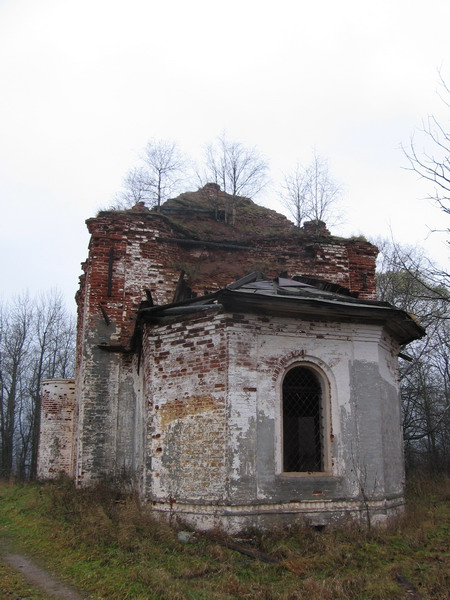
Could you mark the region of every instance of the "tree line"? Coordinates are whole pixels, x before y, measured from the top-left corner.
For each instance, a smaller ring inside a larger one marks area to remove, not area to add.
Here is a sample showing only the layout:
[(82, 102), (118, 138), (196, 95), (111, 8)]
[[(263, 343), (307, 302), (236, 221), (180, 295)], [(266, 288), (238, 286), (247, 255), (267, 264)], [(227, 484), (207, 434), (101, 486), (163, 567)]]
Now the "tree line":
[(405, 348), (399, 361), (401, 403), (403, 416), (403, 433), (407, 468), (411, 470), (421, 468), (431, 472), (450, 472), (450, 289), (446, 280), (418, 249), (399, 246), (392, 242), (384, 240), (376, 240), (380, 253), (377, 275), (377, 292), (379, 300), (387, 301), (413, 315), (426, 328), (427, 334), (423, 339), (412, 342)]

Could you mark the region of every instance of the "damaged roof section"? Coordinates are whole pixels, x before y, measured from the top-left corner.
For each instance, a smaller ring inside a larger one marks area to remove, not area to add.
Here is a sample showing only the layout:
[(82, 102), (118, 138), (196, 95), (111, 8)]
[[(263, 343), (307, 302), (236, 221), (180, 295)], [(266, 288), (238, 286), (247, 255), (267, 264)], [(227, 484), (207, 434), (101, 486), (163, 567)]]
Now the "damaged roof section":
[(412, 316), (386, 302), (357, 299), (351, 296), (321, 288), (304, 282), (282, 277), (267, 280), (261, 272), (254, 272), (216, 292), (200, 297), (160, 306), (150, 306), (143, 304), (138, 312), (138, 323), (158, 324), (165, 320), (191, 315), (216, 311), (258, 313), (270, 316), (281, 316), (300, 319), (353, 322), (383, 325), (401, 345), (406, 344), (425, 335), (425, 331)]

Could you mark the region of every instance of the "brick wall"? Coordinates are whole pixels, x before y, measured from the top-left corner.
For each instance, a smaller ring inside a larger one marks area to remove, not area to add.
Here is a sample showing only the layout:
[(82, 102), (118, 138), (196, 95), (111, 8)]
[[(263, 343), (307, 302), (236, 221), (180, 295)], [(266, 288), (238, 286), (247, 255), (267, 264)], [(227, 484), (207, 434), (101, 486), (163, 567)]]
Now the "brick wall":
[(74, 445), (73, 441), (75, 409), (75, 384), (73, 379), (64, 380), (63, 379), (43, 381), (41, 392), (41, 424), (39, 444), (38, 477), (45, 479), (57, 477), (63, 473), (69, 476), (73, 476), (73, 457)]
[(211, 501), (223, 501), (226, 488), (226, 409), (226, 397), (228, 370), (227, 344), (222, 317), (212, 318), (204, 316), (154, 328), (148, 327), (145, 338), (144, 353), (146, 369), (144, 391), (148, 412), (146, 451), (147, 461), (146, 495), (155, 501), (166, 501), (170, 497), (174, 501), (200, 499)]
[[(367, 242), (356, 240), (338, 240), (329, 236), (318, 240), (297, 230), (288, 236), (277, 238), (259, 238), (255, 248), (250, 240), (245, 250), (242, 245), (202, 243), (198, 240), (191, 240), (163, 215), (143, 209), (145, 212), (121, 211), (104, 212), (87, 222), (91, 237), (88, 260), (83, 265), (84, 272), (78, 297), (79, 327), (91, 328), (94, 316), (114, 323), (116, 329), (107, 342), (126, 345), (133, 330), (135, 314), (140, 302), (146, 298), (146, 289), (150, 290), (155, 304), (170, 303), (173, 299), (180, 272), (184, 270), (187, 283), (198, 296), (216, 290), (255, 270), (259, 270), (269, 277), (285, 272), (291, 278), (297, 275), (306, 275), (343, 286), (365, 299), (375, 299), (375, 263), (377, 249)], [(85, 334), (79, 330), (79, 343)]]

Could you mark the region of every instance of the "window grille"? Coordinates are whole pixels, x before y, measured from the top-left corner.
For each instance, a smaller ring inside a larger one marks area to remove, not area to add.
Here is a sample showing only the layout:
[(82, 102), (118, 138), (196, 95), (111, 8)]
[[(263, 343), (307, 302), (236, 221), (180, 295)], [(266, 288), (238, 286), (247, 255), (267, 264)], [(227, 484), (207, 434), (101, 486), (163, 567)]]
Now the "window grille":
[(322, 391), (321, 383), (317, 375), (310, 369), (306, 367), (295, 367), (287, 372), (283, 384), (283, 472), (315, 472), (324, 470), (323, 451), (323, 424)]

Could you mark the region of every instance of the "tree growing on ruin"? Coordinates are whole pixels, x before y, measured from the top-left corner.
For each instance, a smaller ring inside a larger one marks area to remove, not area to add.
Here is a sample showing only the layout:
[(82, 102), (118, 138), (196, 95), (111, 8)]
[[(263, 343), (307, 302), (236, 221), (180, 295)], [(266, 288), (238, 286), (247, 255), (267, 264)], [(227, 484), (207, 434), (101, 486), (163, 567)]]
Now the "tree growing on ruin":
[(216, 184), (225, 192), (231, 196), (231, 204), (230, 208), (231, 218), (231, 223), (234, 224), (236, 217), (237, 198), (241, 197), (254, 198), (268, 183), (268, 163), (255, 147), (246, 147), (241, 143), (228, 140), (226, 136), (222, 135), (206, 147), (205, 153), (204, 172), (200, 179), (205, 183), (211, 182)]
[(282, 185), (281, 199), (283, 204), (293, 218), (296, 225), (300, 227), (304, 221), (324, 221), (332, 224), (336, 220), (338, 204), (342, 197), (342, 186), (331, 176), (327, 159), (314, 152), (311, 162), (306, 166), (297, 165), (294, 171), (285, 175)]
[(174, 141), (152, 139), (147, 144), (142, 154), (139, 165), (131, 169), (125, 176), (123, 180), (123, 190), (117, 195), (115, 208), (128, 208), (139, 202), (143, 202), (149, 207), (155, 207), (159, 212), (161, 204), (173, 194), (177, 192), (186, 170), (186, 160)]
[(267, 177), (268, 163), (255, 147), (246, 147), (242, 143), (229, 141), (224, 134), (218, 137), (216, 141), (207, 146), (205, 156), (205, 164), (206, 178), (220, 186), (223, 191), (235, 197), (241, 196), (250, 198), (254, 198), (267, 184)]

